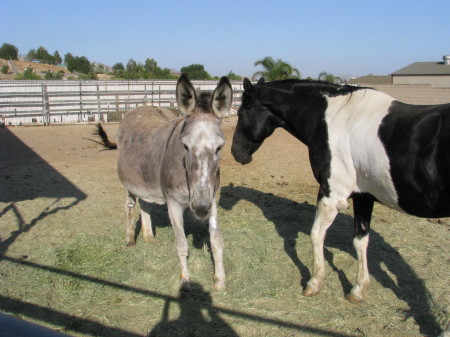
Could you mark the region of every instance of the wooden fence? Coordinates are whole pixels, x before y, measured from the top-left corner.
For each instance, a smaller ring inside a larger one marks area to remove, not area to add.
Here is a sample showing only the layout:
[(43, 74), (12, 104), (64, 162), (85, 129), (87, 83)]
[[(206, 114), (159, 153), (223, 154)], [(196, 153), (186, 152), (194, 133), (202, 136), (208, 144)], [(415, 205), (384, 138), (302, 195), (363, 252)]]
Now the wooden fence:
[[(108, 121), (115, 115), (120, 115), (137, 106), (145, 105), (163, 107), (176, 107), (175, 97), (176, 91), (176, 80), (139, 80), (137, 81), (0, 81), (0, 123), (4, 125), (40, 124), (47, 125), (51, 123), (80, 123), (98, 121)], [(243, 91), (242, 81), (232, 81), (233, 93), (233, 105), (237, 107), (240, 103), (240, 98)], [(192, 81), (195, 88), (204, 91), (213, 91), (218, 81)]]

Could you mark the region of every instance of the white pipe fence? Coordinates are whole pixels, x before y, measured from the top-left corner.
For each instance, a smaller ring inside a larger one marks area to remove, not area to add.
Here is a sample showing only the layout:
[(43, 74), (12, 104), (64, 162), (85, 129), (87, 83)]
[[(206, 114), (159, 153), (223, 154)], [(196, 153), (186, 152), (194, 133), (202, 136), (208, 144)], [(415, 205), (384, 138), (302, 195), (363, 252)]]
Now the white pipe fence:
[[(5, 125), (39, 124), (48, 125), (52, 123), (82, 123), (98, 121), (107, 121), (119, 116), (135, 107), (145, 105), (163, 107), (175, 107), (176, 80), (152, 80), (120, 81), (113, 80), (109, 81), (0, 81), (0, 124)], [(242, 81), (232, 81), (233, 93), (233, 106), (239, 106), (240, 98), (243, 91)], [(191, 81), (195, 88), (204, 91), (213, 91), (218, 81)]]

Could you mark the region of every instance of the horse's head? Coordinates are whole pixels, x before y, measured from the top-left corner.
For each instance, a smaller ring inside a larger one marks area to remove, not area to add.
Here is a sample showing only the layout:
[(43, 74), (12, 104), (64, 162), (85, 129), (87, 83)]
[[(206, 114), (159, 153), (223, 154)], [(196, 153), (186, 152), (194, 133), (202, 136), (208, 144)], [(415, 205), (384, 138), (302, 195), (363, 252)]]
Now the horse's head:
[(236, 161), (245, 164), (249, 163), (252, 159), (252, 154), (260, 147), (264, 140), (272, 134), (276, 127), (280, 126), (279, 118), (272, 114), (267, 106), (261, 102), (261, 91), (264, 87), (264, 78), (260, 79), (257, 84), (253, 86), (249, 79), (245, 78), (243, 83), (244, 89), (241, 105), (238, 111), (238, 122), (234, 133), (231, 151)]
[(187, 75), (183, 74), (178, 81), (176, 94), (178, 106), (186, 118), (179, 138), (184, 148), (184, 162), (189, 192), (189, 206), (199, 220), (209, 217), (220, 177), (219, 166), (221, 151), (225, 141), (224, 135), (220, 127), (223, 116), (229, 111), (232, 101), (232, 90), (228, 77), (222, 77), (213, 93), (201, 93), (197, 95)]

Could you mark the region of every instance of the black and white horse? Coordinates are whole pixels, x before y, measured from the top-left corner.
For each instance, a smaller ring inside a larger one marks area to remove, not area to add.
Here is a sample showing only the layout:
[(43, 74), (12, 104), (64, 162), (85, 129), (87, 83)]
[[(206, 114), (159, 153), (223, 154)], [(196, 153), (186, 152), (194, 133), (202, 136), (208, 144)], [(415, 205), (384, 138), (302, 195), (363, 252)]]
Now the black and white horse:
[(238, 162), (245, 164), (251, 161), (252, 155), (277, 127), (282, 127), (308, 146), (310, 162), (314, 176), (320, 185), (315, 220), (311, 232), (314, 260), (312, 276), (303, 292), (306, 297), (319, 292), (323, 286), (325, 272), (323, 246), (326, 233), (339, 211), (348, 207), (347, 198), (353, 198), (354, 216), (354, 236), (353, 243), (357, 253), (358, 270), (356, 283), (346, 298), (352, 302), (361, 302), (367, 293), (369, 282), (367, 251), (370, 224), (374, 200), (389, 207), (415, 216), (433, 218), (450, 216), (450, 104), (424, 106), (404, 104), (383, 93), (373, 89), (329, 84), (321, 82), (294, 80), (266, 82), (262, 79), (255, 85), (245, 78), (241, 107), (238, 112), (239, 117), (232, 144), (232, 154)]

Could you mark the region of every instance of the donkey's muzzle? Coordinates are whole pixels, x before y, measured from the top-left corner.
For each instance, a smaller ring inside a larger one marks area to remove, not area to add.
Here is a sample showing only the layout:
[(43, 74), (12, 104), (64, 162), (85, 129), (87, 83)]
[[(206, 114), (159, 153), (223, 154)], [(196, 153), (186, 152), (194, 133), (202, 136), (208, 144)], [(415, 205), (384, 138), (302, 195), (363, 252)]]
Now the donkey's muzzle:
[(209, 215), (211, 211), (211, 203), (198, 203), (190, 205), (193, 212), (198, 219), (203, 220), (210, 216)]

